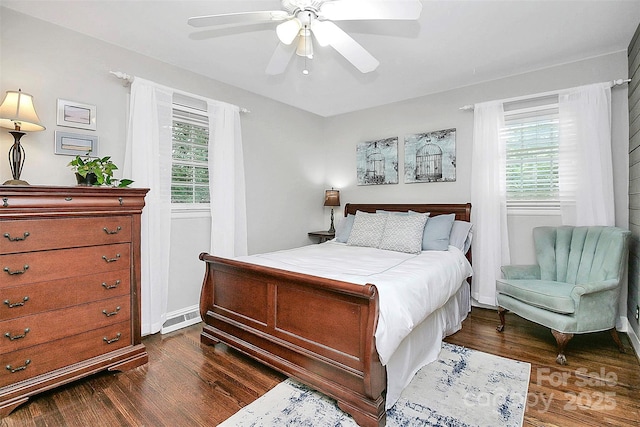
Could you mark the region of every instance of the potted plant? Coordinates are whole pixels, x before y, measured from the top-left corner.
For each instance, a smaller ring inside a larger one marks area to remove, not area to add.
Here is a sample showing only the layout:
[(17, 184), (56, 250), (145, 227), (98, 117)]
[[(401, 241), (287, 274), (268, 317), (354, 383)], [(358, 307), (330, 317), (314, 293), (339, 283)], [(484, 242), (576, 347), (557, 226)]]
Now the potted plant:
[(79, 185), (86, 185), (127, 187), (135, 181), (128, 179), (119, 179), (113, 178), (113, 171), (119, 168), (111, 161), (110, 156), (91, 158), (88, 152), (84, 158), (78, 155), (67, 165), (75, 172), (77, 181)]

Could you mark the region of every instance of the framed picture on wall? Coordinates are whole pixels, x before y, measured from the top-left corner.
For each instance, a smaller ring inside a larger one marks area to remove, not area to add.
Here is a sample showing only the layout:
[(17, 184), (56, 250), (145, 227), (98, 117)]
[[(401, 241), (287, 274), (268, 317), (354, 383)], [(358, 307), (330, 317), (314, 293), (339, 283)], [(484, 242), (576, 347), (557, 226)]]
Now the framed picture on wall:
[(89, 135), (63, 132), (59, 131), (55, 131), (55, 154), (64, 155), (70, 155), (74, 156), (79, 155), (83, 156), (89, 153), (91, 157), (98, 157), (98, 137), (94, 135)]
[(359, 143), (356, 148), (357, 172), (357, 185), (364, 185), (398, 184), (398, 137), (393, 137), (384, 139), (370, 141)]
[(57, 99), (57, 125), (67, 127), (79, 128), (89, 130), (96, 130), (97, 117), (96, 116), (96, 106), (62, 99)]
[(456, 152), (455, 148), (456, 136), (456, 128), (416, 134), (405, 136), (404, 147), (405, 162), (404, 163), (404, 182), (409, 183), (432, 182), (451, 182), (456, 181)]

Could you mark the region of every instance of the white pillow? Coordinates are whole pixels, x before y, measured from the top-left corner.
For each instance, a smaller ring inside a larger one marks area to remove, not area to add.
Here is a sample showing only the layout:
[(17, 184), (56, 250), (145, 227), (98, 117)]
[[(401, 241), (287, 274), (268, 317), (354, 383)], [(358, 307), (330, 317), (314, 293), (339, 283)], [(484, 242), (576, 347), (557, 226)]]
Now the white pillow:
[(381, 242), (387, 219), (389, 215), (387, 214), (379, 214), (369, 213), (361, 211), (357, 211), (354, 220), (352, 228), (346, 243), (348, 245), (357, 246), (372, 247), (377, 248)]
[(417, 254), (421, 252), (422, 248), (423, 234), (428, 215), (414, 212), (409, 214), (389, 214), (379, 248), (382, 249), (408, 253)]

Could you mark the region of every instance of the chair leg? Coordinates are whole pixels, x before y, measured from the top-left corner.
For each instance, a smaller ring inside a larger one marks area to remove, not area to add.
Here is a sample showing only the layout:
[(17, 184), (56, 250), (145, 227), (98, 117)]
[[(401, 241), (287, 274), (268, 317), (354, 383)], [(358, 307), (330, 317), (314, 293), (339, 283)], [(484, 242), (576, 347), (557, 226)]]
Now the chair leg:
[(500, 320), (500, 325), (495, 329), (499, 332), (501, 332), (504, 330), (505, 324), (505, 314), (508, 310), (505, 309), (501, 307), (498, 307), (498, 313)]
[(568, 333), (562, 333), (556, 330), (551, 330), (553, 335), (557, 342), (558, 350), (558, 355), (556, 359), (556, 362), (561, 365), (566, 365), (567, 361), (565, 356), (564, 351), (568, 342), (573, 338), (574, 334)]
[(615, 327), (610, 330), (610, 332), (612, 337), (618, 348), (621, 353), (625, 353), (625, 349), (621, 341), (617, 332), (616, 328)]

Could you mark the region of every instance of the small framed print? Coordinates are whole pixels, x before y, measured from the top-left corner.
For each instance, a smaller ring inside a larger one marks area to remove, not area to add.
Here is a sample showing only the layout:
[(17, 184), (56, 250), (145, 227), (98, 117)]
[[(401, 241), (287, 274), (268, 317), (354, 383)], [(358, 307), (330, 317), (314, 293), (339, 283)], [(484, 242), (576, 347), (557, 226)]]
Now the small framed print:
[(55, 154), (76, 156), (77, 155), (83, 156), (88, 154), (92, 157), (98, 157), (98, 137), (93, 135), (88, 135), (55, 131)]
[(57, 99), (57, 125), (61, 126), (79, 128), (89, 130), (96, 130), (96, 124), (97, 120), (96, 113), (96, 106), (62, 99)]

